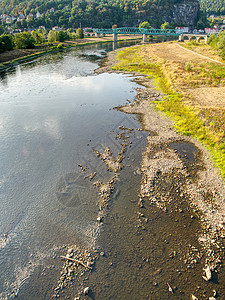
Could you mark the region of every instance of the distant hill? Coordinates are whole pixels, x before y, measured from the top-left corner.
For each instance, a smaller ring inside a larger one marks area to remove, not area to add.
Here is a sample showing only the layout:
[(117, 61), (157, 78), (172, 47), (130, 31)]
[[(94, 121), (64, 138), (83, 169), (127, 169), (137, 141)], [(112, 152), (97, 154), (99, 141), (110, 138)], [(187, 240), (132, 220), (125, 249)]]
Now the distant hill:
[(208, 16), (213, 15), (214, 15), (218, 16), (223, 15), (225, 16), (225, 0), (200, 0), (200, 4), (203, 9), (205, 10)]
[[(54, 26), (60, 26), (64, 28), (74, 27), (75, 28), (80, 26), (85, 27), (103, 27), (108, 28), (115, 24), (118, 26), (134, 26), (144, 21), (148, 21), (153, 26), (158, 27), (166, 21), (174, 25), (181, 26), (194, 25), (198, 18), (199, 4), (197, 0), (183, 1), (185, 0), (75, 0), (53, 0), (49, 1), (43, 0), (0, 0), (0, 15), (3, 15), (3, 22), (19, 22), (18, 27), (28, 25), (28, 27), (36, 27), (43, 25), (48, 29)], [(8, 20), (6, 15), (9, 15)]]

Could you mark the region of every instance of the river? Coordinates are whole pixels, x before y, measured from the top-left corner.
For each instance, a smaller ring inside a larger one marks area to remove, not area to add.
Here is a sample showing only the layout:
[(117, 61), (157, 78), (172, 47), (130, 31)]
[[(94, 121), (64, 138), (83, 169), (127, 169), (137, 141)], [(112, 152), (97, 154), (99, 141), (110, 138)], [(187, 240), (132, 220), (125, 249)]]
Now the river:
[[(96, 230), (97, 207), (96, 206), (97, 192), (84, 177), (78, 164), (87, 165), (92, 172), (97, 172), (100, 179), (107, 177), (107, 170), (92, 151), (91, 147), (98, 147), (111, 146), (117, 152), (119, 144), (115, 139), (116, 132), (120, 126), (133, 127), (139, 127), (135, 116), (129, 116), (112, 108), (118, 105), (125, 104), (127, 99), (133, 100), (137, 86), (130, 76), (117, 74), (109, 74), (95, 75), (94, 71), (106, 54), (113, 47), (109, 44), (85, 46), (68, 51), (53, 53), (19, 65), (0, 74), (0, 158), (0, 198), (1, 206), (0, 229), (0, 294), (3, 299), (9, 297), (12, 293), (20, 295), (19, 288), (25, 287), (27, 282), (37, 270), (41, 270), (46, 260), (52, 257), (54, 251), (60, 251), (63, 246), (74, 244), (89, 246), (91, 241), (92, 232)], [(49, 299), (44, 296), (47, 290), (43, 289), (36, 299)], [(70, 193), (62, 193), (70, 179)], [(29, 284), (34, 290), (41, 284), (37, 281)], [(27, 292), (21, 299), (31, 299), (29, 286)], [(121, 47), (127, 44), (121, 42)]]
[[(165, 118), (153, 109), (149, 116), (150, 127), (159, 130), (144, 132), (139, 121), (140, 115), (131, 114), (133, 106), (125, 113), (115, 107), (134, 102), (139, 85), (136, 77), (120, 73), (105, 73), (98, 75), (93, 71), (102, 63), (108, 51), (113, 49), (112, 43), (83, 46), (42, 56), (4, 71), (0, 72), (0, 208), (0, 299), (38, 300), (51, 299), (174, 299), (189, 299), (194, 294), (203, 299), (215, 295), (222, 298), (224, 294), (224, 269), (222, 263), (218, 273), (214, 269), (212, 280), (202, 279), (204, 263), (218, 257), (223, 261), (223, 242), (211, 240), (209, 249), (203, 247), (201, 241), (207, 238), (201, 223), (201, 213), (191, 206), (190, 196), (185, 188), (198, 182), (198, 172), (205, 169), (201, 151), (192, 143), (174, 132)], [(157, 163), (152, 165), (157, 171), (149, 191), (149, 196), (140, 203), (142, 187), (146, 179), (140, 169), (148, 138), (147, 155)], [(168, 127), (174, 137), (169, 143), (167, 137), (158, 136)], [(129, 46), (132, 42), (119, 42), (118, 47)], [(148, 109), (149, 104), (144, 95), (144, 101)], [(138, 108), (142, 103), (135, 100)]]

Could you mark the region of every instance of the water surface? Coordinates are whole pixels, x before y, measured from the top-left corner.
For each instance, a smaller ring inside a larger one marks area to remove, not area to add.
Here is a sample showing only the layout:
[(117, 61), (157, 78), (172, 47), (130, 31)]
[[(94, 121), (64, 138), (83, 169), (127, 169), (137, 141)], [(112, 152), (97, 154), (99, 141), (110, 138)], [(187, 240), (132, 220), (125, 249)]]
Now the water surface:
[[(137, 84), (131, 80), (131, 76), (116, 74), (109, 74), (95, 75), (94, 70), (111, 46), (107, 44), (82, 47), (65, 52), (60, 52), (44, 56), (28, 63), (22, 64), (1, 74), (0, 89), (0, 198), (1, 207), (0, 228), (0, 283), (0, 291), (2, 298), (17, 290), (22, 281), (27, 279), (47, 257), (52, 257), (54, 251), (64, 245), (71, 244), (89, 245), (91, 241), (91, 233), (96, 227), (96, 218), (97, 210), (96, 203), (97, 193), (92, 186), (82, 179), (79, 164), (83, 163), (90, 166), (90, 170), (101, 170), (98, 175), (103, 178), (106, 172), (92, 152), (91, 147), (98, 145), (115, 147), (113, 134), (112, 130), (130, 121), (137, 124), (134, 116), (127, 116), (125, 122), (123, 113), (113, 110), (114, 106), (124, 104), (127, 98), (133, 99)], [(70, 192), (62, 194), (63, 188), (70, 182), (71, 186)], [(44, 299), (44, 295), (39, 295), (39, 299)]]

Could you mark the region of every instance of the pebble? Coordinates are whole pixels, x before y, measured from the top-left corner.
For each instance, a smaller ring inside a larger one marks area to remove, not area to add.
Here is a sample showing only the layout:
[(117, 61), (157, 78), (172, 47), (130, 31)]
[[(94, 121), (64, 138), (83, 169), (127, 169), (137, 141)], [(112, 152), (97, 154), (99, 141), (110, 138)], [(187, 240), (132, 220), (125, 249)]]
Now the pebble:
[(202, 276), (204, 280), (209, 281), (212, 279), (212, 274), (211, 269), (208, 265), (205, 269), (202, 269), (205, 271), (205, 275), (207, 276)]
[(100, 222), (104, 221), (103, 220), (103, 217), (99, 216), (98, 218), (97, 216), (97, 221)]
[(104, 256), (106, 254), (104, 252), (100, 252), (100, 256)]
[(167, 283), (169, 292), (171, 292), (173, 295), (174, 292), (172, 288), (169, 284), (170, 283)]
[(86, 296), (89, 292), (90, 288), (88, 287), (86, 287), (83, 292)]
[(69, 248), (71, 249), (68, 249), (68, 254), (71, 254), (73, 252), (73, 248)]

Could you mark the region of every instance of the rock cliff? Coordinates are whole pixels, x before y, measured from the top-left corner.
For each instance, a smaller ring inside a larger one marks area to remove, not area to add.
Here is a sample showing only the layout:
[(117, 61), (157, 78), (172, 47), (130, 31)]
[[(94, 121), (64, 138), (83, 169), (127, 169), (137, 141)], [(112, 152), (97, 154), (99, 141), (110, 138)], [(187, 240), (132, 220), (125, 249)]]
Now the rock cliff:
[(172, 17), (169, 17), (170, 20), (168, 20), (176, 23), (176, 24), (193, 26), (197, 19), (197, 17), (199, 9), (199, 4), (196, 2), (189, 2), (191, 3), (176, 4), (173, 6), (172, 13)]

